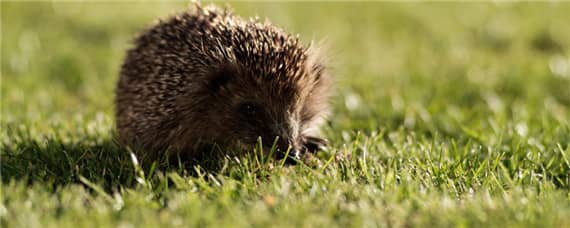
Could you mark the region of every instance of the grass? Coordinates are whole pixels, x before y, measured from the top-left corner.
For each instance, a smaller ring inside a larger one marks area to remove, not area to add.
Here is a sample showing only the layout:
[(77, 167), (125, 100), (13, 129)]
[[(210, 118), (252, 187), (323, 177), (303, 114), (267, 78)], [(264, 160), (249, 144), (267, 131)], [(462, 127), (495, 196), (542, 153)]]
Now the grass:
[(75, 3), (1, 2), (2, 50), (0, 171), (2, 182), (0, 194), (0, 223), (2, 227), (81, 227), (228, 226), (235, 227), (262, 226), (449, 227), (522, 227), (567, 227), (570, 222), (570, 50), (570, 2), (522, 3), (230, 3), (237, 13), (244, 16), (258, 15), (299, 34), (305, 40), (327, 40), (336, 82), (332, 117), (323, 131), (332, 145), (308, 165), (282, 166), (279, 162), (252, 157), (228, 158), (222, 170), (208, 171), (203, 168), (161, 164), (138, 164), (114, 141), (113, 91), (121, 61), (133, 35), (156, 18), (184, 9), (187, 3)]

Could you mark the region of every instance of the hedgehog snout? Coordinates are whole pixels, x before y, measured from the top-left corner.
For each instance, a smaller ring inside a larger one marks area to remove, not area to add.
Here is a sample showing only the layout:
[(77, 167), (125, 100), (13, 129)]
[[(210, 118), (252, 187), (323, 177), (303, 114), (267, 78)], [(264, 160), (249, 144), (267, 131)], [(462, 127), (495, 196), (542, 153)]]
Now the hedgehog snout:
[(282, 159), (286, 159), (286, 162), (290, 164), (294, 164), (296, 161), (300, 159), (301, 155), (301, 149), (300, 144), (297, 139), (293, 138), (289, 136), (278, 136), (278, 140), (276, 146), (276, 151), (277, 158)]
[(291, 146), (290, 144), (286, 143), (280, 143), (280, 144), (276, 149), (276, 157), (279, 159), (286, 159), (287, 164), (295, 164), (297, 160), (299, 160), (301, 156), (300, 151), (299, 149)]

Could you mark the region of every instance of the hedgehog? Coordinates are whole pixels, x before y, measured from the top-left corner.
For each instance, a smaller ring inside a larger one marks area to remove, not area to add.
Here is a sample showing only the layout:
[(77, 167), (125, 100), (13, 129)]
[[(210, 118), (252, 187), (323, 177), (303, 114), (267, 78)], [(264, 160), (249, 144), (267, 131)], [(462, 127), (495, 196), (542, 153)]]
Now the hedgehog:
[(158, 22), (145, 30), (134, 39), (134, 47), (128, 50), (120, 71), (120, 75), (116, 91), (116, 125), (119, 141), (122, 145), (132, 148), (138, 156), (155, 158), (164, 154), (182, 154), (186, 157), (195, 158), (211, 152), (213, 148), (223, 148), (227, 151), (249, 151), (262, 145), (263, 153), (276, 152), (274, 156), (296, 161), (304, 154), (312, 153), (326, 146), (328, 141), (318, 136), (320, 126), (325, 122), (329, 112), (328, 100), (331, 86), (330, 77), (322, 57), (313, 43), (303, 44), (297, 35), (292, 35), (266, 21), (261, 23), (258, 18), (244, 19), (236, 15), (228, 8), (221, 9), (214, 6), (202, 7), (197, 4), (187, 10)]

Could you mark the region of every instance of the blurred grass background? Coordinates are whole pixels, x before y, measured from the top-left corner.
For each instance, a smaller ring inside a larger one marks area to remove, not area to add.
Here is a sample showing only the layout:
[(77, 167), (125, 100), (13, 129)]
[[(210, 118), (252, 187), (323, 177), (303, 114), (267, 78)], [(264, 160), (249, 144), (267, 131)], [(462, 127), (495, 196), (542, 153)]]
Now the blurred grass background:
[[(336, 80), (336, 94), (332, 100), (334, 113), (324, 132), (333, 143), (328, 155), (350, 153), (354, 159), (329, 166), (326, 176), (307, 177), (312, 171), (303, 170), (296, 175), (268, 171), (278, 180), (300, 185), (292, 199), (305, 199), (299, 210), (329, 216), (317, 210), (338, 203), (339, 213), (351, 214), (358, 224), (335, 216), (302, 224), (325, 224), (336, 221), (342, 224), (365, 225), (363, 215), (368, 214), (375, 224), (394, 225), (444, 225), (479, 224), (462, 220), (467, 214), (474, 222), (494, 221), (498, 224), (562, 225), (570, 222), (563, 214), (569, 212), (570, 152), (570, 2), (517, 3), (497, 2), (486, 3), (310, 2), (230, 2), (236, 14), (247, 17), (256, 15), (299, 35), (307, 44), (313, 39), (327, 44), (331, 68)], [(107, 159), (122, 150), (113, 145), (113, 96), (120, 65), (134, 35), (155, 20), (186, 9), (189, 3), (181, 2), (21, 2), (1, 2), (1, 111), (3, 203), (0, 216), (14, 215), (24, 211), (27, 199), (39, 204), (54, 191), (59, 197), (86, 198), (111, 208), (111, 203), (86, 193), (74, 184), (83, 176), (96, 183), (121, 189), (126, 182), (135, 182), (132, 170), (114, 166), (131, 166), (128, 160), (101, 164), (98, 159)], [(237, 185), (255, 186), (260, 192), (235, 193), (236, 206), (226, 210), (233, 213), (242, 209), (254, 215), (260, 210), (284, 224), (297, 214), (288, 208), (296, 206), (294, 201), (278, 209), (279, 216), (253, 206), (247, 202), (264, 194), (276, 195), (279, 189), (269, 184), (253, 184), (238, 178)], [(332, 194), (310, 199), (311, 181), (330, 181), (328, 189), (337, 188), (363, 205), (351, 209), (350, 203), (324, 201)], [(401, 182), (390, 182), (392, 187), (373, 185), (351, 185), (349, 181), (334, 182), (336, 173), (353, 173), (356, 184), (363, 176), (384, 181), (402, 173)], [(214, 188), (219, 195), (202, 194), (188, 204), (220, 202), (226, 187)], [(71, 212), (70, 218), (89, 215), (73, 212), (81, 206), (67, 206), (56, 200), (33, 212), (39, 213), (56, 205)], [(160, 196), (149, 203), (139, 202), (139, 190), (127, 194), (120, 190), (123, 197), (133, 194), (140, 206), (151, 211), (155, 204), (162, 205)], [(476, 194), (474, 200), (462, 204), (460, 199), (448, 199), (450, 188), (455, 188), (455, 197), (461, 198), (462, 194)], [(436, 211), (445, 205), (455, 217), (442, 218)], [(403, 190), (404, 174), (408, 175), (412, 188)], [(424, 181), (434, 190), (422, 196)], [(381, 200), (383, 204), (366, 204), (367, 200)], [(5, 224), (25, 224), (23, 218)], [(168, 195), (169, 191), (154, 189), (155, 193)], [(538, 193), (524, 194), (527, 189), (537, 189)], [(47, 217), (57, 221), (58, 215), (48, 213)], [(389, 193), (402, 194), (396, 199), (390, 198)], [(498, 210), (495, 220), (486, 217)], [(514, 219), (520, 210), (529, 212)], [(491, 179), (496, 176), (506, 175), (506, 179)], [(140, 218), (142, 212), (126, 218)], [(495, 202), (494, 207), (479, 201)], [(417, 213), (418, 219), (405, 222)], [(363, 164), (377, 168), (371, 172)], [(157, 186), (168, 182), (159, 178)], [(211, 181), (204, 181), (204, 185), (216, 185)], [(100, 151), (105, 155), (85, 153)], [(434, 156), (441, 163), (431, 163)], [(531, 203), (517, 201), (522, 197)], [(251, 221), (245, 215), (241, 222)], [(26, 193), (27, 184), (34, 186)], [(541, 220), (548, 213), (551, 219)]]

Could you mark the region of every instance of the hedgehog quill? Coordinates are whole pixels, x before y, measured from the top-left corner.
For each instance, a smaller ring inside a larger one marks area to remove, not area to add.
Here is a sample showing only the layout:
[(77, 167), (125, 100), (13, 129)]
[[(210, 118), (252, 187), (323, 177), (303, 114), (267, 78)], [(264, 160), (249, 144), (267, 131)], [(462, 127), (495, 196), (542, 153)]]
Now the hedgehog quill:
[(193, 8), (162, 21), (142, 32), (135, 40), (133, 48), (129, 50), (121, 68), (116, 94), (116, 123), (120, 143), (135, 149), (136, 153), (144, 157), (155, 157), (163, 153), (176, 153), (191, 157), (210, 152), (213, 146), (231, 150), (252, 150), (260, 140), (266, 154), (275, 143), (278, 158), (283, 158), (286, 153), (292, 158), (298, 159), (303, 153), (313, 152), (326, 145), (326, 140), (317, 136), (319, 127), (327, 116), (331, 80), (324, 63), (313, 46), (303, 45), (298, 38), (267, 22), (262, 23), (255, 19), (247, 20), (233, 14), (230, 10), (194, 5)]

